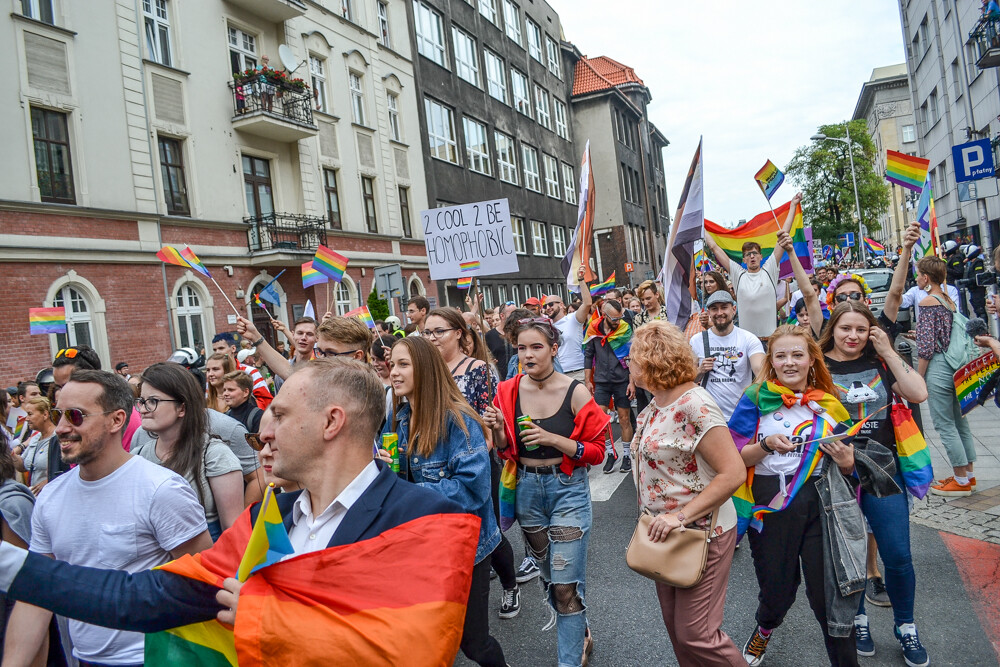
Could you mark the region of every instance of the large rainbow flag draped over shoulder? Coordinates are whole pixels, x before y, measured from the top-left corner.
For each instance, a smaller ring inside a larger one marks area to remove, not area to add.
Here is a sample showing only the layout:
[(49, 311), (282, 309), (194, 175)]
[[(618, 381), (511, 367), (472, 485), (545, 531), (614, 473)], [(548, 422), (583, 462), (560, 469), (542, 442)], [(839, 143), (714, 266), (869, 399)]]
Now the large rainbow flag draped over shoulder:
[[(777, 244), (777, 227), (775, 223), (775, 217), (783, 224), (788, 212), (791, 201), (774, 210), (774, 215), (769, 211), (757, 215), (745, 223), (733, 229), (729, 229), (705, 219), (705, 232), (711, 235), (717, 245), (725, 251), (726, 255), (738, 264), (743, 263), (742, 246), (746, 241), (758, 242), (762, 250), (762, 262), (769, 258)], [(811, 241), (804, 228), (801, 204), (798, 204), (790, 232), (796, 255), (805, 270), (810, 274), (813, 269), (812, 258), (813, 254)], [(793, 276), (791, 264), (787, 257), (783, 257), (780, 267), (780, 278)]]
[[(308, 665), (451, 665), (459, 648), (479, 531), (479, 517), (463, 514), (428, 515), (389, 530), (372, 539), (305, 554), (272, 565), (251, 575), (241, 589), (235, 632), (214, 620), (146, 635), (146, 663), (147, 667), (265, 665), (304, 667)], [(247, 510), (212, 548), (194, 556), (187, 555), (163, 566), (162, 570), (220, 587), (238, 569), (252, 531)], [(407, 572), (404, 579), (387, 576), (388, 569)]]
[(633, 332), (632, 328), (624, 319), (620, 320), (614, 332), (606, 334), (601, 331), (601, 323), (604, 317), (595, 315), (590, 318), (581, 346), (585, 346), (591, 340), (597, 340), (600, 345), (610, 344), (618, 360), (624, 366), (629, 355)]

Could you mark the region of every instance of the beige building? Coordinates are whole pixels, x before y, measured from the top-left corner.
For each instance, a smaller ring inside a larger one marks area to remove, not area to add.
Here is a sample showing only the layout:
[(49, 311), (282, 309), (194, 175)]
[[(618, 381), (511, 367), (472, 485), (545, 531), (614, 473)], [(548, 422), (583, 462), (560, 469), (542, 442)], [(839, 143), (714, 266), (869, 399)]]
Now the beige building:
[[(869, 80), (863, 85), (852, 119), (865, 119), (869, 133), (876, 146), (875, 173), (884, 174), (886, 166), (886, 150), (892, 150), (912, 155), (918, 155), (916, 128), (905, 62), (895, 65), (875, 68)], [(907, 221), (916, 218), (916, 206), (920, 194), (891, 183), (890, 209), (879, 217), (880, 230), (872, 232), (872, 237), (884, 244), (889, 254), (893, 254), (897, 246), (901, 244)]]

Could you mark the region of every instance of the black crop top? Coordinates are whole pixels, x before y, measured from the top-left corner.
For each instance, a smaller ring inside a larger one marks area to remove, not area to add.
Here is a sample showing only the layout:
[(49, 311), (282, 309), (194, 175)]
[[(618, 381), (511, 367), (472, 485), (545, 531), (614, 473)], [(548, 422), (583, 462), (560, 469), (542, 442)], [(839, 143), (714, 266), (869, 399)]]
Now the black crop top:
[[(531, 421), (546, 431), (568, 438), (572, 435), (575, 428), (575, 416), (572, 409), (572, 396), (579, 381), (573, 380), (560, 407), (554, 415), (546, 418), (531, 417)], [(540, 446), (532, 450), (527, 449), (520, 437), (519, 430), (517, 436), (521, 459), (550, 459), (564, 456), (563, 452), (553, 447), (547, 446)], [(516, 427), (516, 419), (524, 414), (521, 407), (519, 392), (515, 405), (515, 429)]]

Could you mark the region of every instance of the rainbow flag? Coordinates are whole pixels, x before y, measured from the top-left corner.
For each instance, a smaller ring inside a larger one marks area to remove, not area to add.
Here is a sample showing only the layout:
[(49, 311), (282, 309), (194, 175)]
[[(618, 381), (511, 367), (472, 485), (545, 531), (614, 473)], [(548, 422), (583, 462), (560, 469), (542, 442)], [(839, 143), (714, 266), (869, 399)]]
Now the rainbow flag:
[(374, 329), (375, 327), (374, 321), (367, 306), (362, 306), (344, 314), (344, 317), (357, 317), (370, 329)]
[(187, 260), (172, 246), (167, 245), (160, 249), (156, 254), (157, 258), (166, 263), (179, 266), (186, 268), (191, 268), (191, 266)]
[(865, 246), (872, 254), (881, 256), (885, 254), (885, 249), (883, 245), (879, 243), (868, 237), (864, 237)]
[(469, 289), (471, 286), (472, 281), (472, 277), (461, 277), (463, 278), (458, 278), (457, 283), (457, 287), (462, 290)]
[(589, 289), (592, 297), (596, 298), (597, 297), (607, 293), (616, 287), (616, 276), (614, 270), (607, 279), (603, 282), (592, 285)]
[(199, 258), (189, 246), (185, 245), (185, 248), (180, 253), (181, 255), (195, 271), (209, 278), (211, 277), (209, 272)]
[(893, 425), (901, 475), (905, 486), (913, 496), (919, 499), (924, 497), (934, 480), (932, 464), (927, 444), (909, 409), (897, 403), (890, 415)]
[[(777, 228), (774, 221), (775, 217), (783, 223), (790, 206), (790, 201), (774, 210), (774, 215), (769, 211), (760, 214), (732, 230), (705, 219), (705, 230), (736, 264), (742, 264), (742, 244), (748, 241), (755, 241), (762, 247), (762, 262), (767, 260), (773, 252), (777, 242)], [(790, 231), (796, 255), (807, 273), (813, 272), (811, 231), (804, 228), (801, 204), (798, 204)], [(790, 261), (784, 256), (780, 267), (779, 278), (794, 276)]]
[(772, 196), (782, 184), (784, 180), (784, 175), (769, 159), (762, 168), (755, 174), (754, 178), (764, 195), (769, 201)]
[[(236, 631), (213, 620), (146, 635), (146, 667), (266, 665), (280, 663), (286, 667), (306, 667), (310, 665), (451, 665), (461, 640), (480, 523), (478, 517), (466, 514), (439, 514), (417, 518), (366, 540), (303, 554), (274, 564), (250, 575), (241, 589)], [(253, 531), (248, 508), (210, 549), (172, 561), (158, 569), (221, 588), (224, 579), (234, 575), (249, 546)], [(404, 578), (386, 576), (387, 562), (407, 573)]]
[(342, 280), (345, 271), (349, 261), (348, 259), (329, 248), (320, 244), (312, 261), (312, 267), (319, 272), (338, 283)]
[(65, 312), (65, 307), (51, 307), (49, 308), (29, 308), (29, 322), (31, 335), (41, 334), (66, 333), (67, 327)]
[(461, 262), (459, 265), (462, 272), (476, 271), (480, 269), (480, 261), (475, 260), (473, 261)]
[(694, 257), (695, 261), (696, 270), (702, 272), (712, 270), (712, 264), (704, 248), (695, 253)]
[[(980, 404), (979, 398), (984, 394), (984, 389), (999, 377), (1000, 362), (993, 353), (989, 352), (988, 354), (978, 357), (954, 373), (954, 383), (962, 414), (965, 415)], [(989, 397), (990, 390), (986, 389), (986, 397)]]
[(516, 519), (515, 510), (517, 471), (517, 466), (515, 461), (509, 459), (504, 462), (504, 466), (501, 474), (498, 494), (500, 509), (500, 525), (501, 531), (505, 531), (511, 527)]
[(620, 320), (616, 329), (608, 334), (603, 333), (600, 327), (603, 317), (595, 315), (590, 318), (581, 346), (586, 346), (589, 341), (596, 340), (603, 346), (609, 344), (621, 364), (626, 367), (626, 361), (629, 355), (633, 330), (624, 318)]
[(928, 175), (929, 159), (924, 159), (887, 149), (886, 158), (885, 180), (916, 192), (920, 192)]
[(329, 279), (323, 274), (313, 268), (313, 263), (311, 260), (301, 264), (302, 284), (304, 289), (308, 288), (315, 285), (326, 283)]
[(913, 263), (926, 256), (937, 256), (938, 238), (938, 228), (933, 195), (933, 189), (930, 176), (928, 173), (917, 206), (917, 218), (921, 226), (921, 238), (914, 246), (912, 255)]
[(25, 427), (27, 424), (27, 417), (22, 415), (17, 417), (15, 427), (14, 427), (12, 439), (16, 440), (20, 438), (32, 429), (28, 428), (26, 432)]
[(280, 561), (284, 556), (294, 553), (278, 507), (274, 499), (273, 482), (267, 487), (260, 512), (254, 525), (244, 553), (239, 565), (236, 578), (244, 583), (251, 574)]

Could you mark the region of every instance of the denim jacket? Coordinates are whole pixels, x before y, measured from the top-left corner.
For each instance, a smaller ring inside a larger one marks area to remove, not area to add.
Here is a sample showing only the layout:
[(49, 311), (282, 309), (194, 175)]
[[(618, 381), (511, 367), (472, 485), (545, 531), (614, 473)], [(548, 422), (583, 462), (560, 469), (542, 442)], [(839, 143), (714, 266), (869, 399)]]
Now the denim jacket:
[[(400, 476), (407, 480), (410, 473), (415, 484), (432, 488), (457, 503), (469, 513), (481, 518), (480, 534), (476, 555), (477, 564), (492, 553), (501, 540), (501, 534), (494, 514), (492, 502), (490, 457), (482, 429), (473, 419), (464, 415), (465, 425), (469, 435), (465, 434), (453, 418), (449, 415), (447, 436), (439, 442), (430, 456), (425, 458), (409, 450), (409, 424), (411, 409), (407, 403), (400, 408), (396, 430), (400, 455)], [(394, 419), (390, 416), (383, 429), (383, 433), (391, 433)]]
[(822, 477), (815, 482), (820, 502), (820, 514), (823, 536), (824, 579), (828, 632), (832, 637), (846, 637), (850, 635), (860, 602), (859, 597), (865, 590), (867, 575), (866, 565), (867, 541), (864, 519), (853, 488), (835, 463), (828, 461)]

